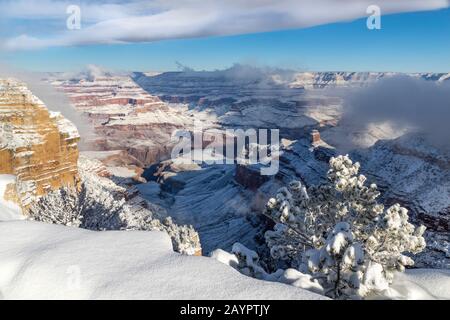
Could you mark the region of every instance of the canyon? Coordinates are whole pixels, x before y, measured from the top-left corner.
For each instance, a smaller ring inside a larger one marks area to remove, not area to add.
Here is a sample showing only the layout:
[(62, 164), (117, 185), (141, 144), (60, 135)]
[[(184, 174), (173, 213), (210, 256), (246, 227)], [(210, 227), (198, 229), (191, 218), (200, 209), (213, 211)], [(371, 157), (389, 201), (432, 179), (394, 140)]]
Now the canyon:
[[(54, 86), (68, 95), (75, 108), (86, 115), (95, 129), (95, 137), (90, 137), (90, 147), (81, 154), (101, 161), (114, 180), (127, 181), (127, 187), (135, 189), (139, 196), (164, 209), (179, 224), (192, 224), (199, 233), (204, 255), (217, 248), (229, 249), (236, 240), (259, 252), (265, 251), (261, 235), (271, 224), (260, 214), (268, 198), (295, 177), (310, 185), (323, 182), (330, 157), (345, 152), (362, 163), (361, 171), (382, 187), (386, 203), (399, 202), (409, 209), (415, 221), (426, 224), (429, 230), (429, 249), (420, 261), (424, 266), (449, 267), (448, 219), (450, 186), (448, 165), (450, 157), (445, 149), (435, 148), (418, 134), (409, 134), (386, 123), (372, 123), (364, 128), (342, 123), (346, 91), (368, 86), (385, 78), (405, 76), (437, 83), (446, 83), (450, 76), (444, 73), (401, 74), (395, 73), (318, 72), (289, 72), (277, 70), (264, 70), (241, 66), (235, 66), (227, 70), (207, 72), (195, 71), (169, 72), (158, 74), (137, 72), (130, 75), (99, 74), (66, 78), (63, 74), (53, 74), (46, 79)], [(256, 166), (227, 165), (185, 164), (176, 159), (170, 159), (170, 151), (174, 144), (171, 136), (175, 130), (193, 130), (194, 120), (199, 121), (205, 129), (250, 128), (278, 128), (282, 139), (279, 173), (261, 180)]]

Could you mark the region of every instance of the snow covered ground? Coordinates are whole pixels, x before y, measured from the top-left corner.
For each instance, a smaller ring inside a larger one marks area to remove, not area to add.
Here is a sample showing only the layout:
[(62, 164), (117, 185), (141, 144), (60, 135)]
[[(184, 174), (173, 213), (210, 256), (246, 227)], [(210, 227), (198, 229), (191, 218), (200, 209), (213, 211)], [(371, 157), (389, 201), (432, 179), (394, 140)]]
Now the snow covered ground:
[(443, 299), (448, 300), (450, 299), (450, 270), (446, 269), (411, 269), (413, 270), (408, 270), (404, 273), (397, 274), (394, 283), (388, 291), (383, 298), (399, 299), (418, 300)]
[[(173, 252), (170, 239), (165, 233), (159, 232), (118, 231), (98, 232), (75, 228), (30, 221), (2, 221), (0, 225), (0, 299), (326, 299), (322, 296), (293, 286), (277, 283), (258, 280), (243, 275), (234, 269), (211, 258), (186, 256)], [(391, 288), (381, 295), (370, 297), (374, 299), (450, 299), (450, 270), (416, 269), (397, 275)]]
[(0, 221), (5, 220), (16, 220), (23, 219), (22, 211), (20, 207), (16, 204), (10, 201), (4, 200), (4, 195), (8, 184), (17, 182), (14, 175), (1, 174), (0, 177)]
[(75, 228), (29, 221), (0, 222), (0, 298), (5, 299), (324, 299), (324, 297), (289, 285), (262, 281), (247, 277), (230, 267), (210, 258), (202, 257), (184, 256), (173, 252), (170, 239), (165, 233), (157, 232), (114, 231), (108, 232), (96, 232)]

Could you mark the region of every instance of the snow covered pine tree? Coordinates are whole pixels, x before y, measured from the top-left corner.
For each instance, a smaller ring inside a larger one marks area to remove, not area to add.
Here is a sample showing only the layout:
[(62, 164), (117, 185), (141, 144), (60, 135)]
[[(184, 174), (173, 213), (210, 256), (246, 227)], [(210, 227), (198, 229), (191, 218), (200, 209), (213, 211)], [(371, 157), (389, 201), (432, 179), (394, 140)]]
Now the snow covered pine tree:
[(272, 258), (286, 260), (291, 266), (311, 275), (323, 286), (325, 294), (333, 298), (361, 298), (371, 293), (380, 292), (388, 288), (393, 279), (395, 271), (404, 271), (405, 267), (414, 265), (414, 261), (403, 253), (420, 253), (426, 246), (423, 236), (425, 229), (424, 225), (416, 228), (408, 221), (408, 211), (397, 203), (386, 210), (376, 199), (380, 194), (375, 183), (365, 187), (366, 176), (358, 175), (360, 164), (354, 162), (347, 156), (339, 156), (330, 160), (330, 169), (327, 174), (328, 182), (321, 186), (305, 188), (300, 181), (291, 182), (289, 187), (280, 189), (276, 197), (269, 200), (265, 214), (276, 223), (274, 230), (267, 231), (265, 236)]

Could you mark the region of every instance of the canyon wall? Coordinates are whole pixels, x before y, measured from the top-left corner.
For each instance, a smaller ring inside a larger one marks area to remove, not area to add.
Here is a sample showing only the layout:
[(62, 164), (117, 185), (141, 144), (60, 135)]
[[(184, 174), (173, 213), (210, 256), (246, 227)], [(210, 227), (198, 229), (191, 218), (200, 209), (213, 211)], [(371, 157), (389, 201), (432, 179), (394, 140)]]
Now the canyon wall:
[(78, 150), (77, 143), (80, 137), (76, 127), (59, 113), (49, 111), (43, 103), (26, 88), (25, 84), (12, 79), (0, 80), (0, 174), (14, 175), (16, 179), (15, 185), (9, 185), (6, 194), (2, 196), (18, 203), (25, 211), (33, 200), (53, 190), (58, 189), (63, 186), (78, 186), (79, 180), (77, 165), (78, 157)]
[[(111, 151), (127, 153), (124, 158), (134, 158), (136, 164), (146, 167), (170, 157), (171, 150), (175, 143), (171, 138), (174, 131), (193, 127), (194, 119), (201, 119), (207, 128), (213, 126), (214, 116), (207, 113), (199, 113), (189, 109), (188, 106), (175, 106), (164, 102), (158, 97), (150, 94), (137, 85), (129, 76), (121, 76), (88, 77), (90, 79), (56, 79), (50, 80), (53, 86), (66, 94), (76, 110), (84, 114), (94, 129), (94, 134), (87, 139), (86, 148), (91, 151)], [(120, 166), (129, 167), (129, 163), (124, 162)], [(118, 158), (115, 165), (119, 165)]]

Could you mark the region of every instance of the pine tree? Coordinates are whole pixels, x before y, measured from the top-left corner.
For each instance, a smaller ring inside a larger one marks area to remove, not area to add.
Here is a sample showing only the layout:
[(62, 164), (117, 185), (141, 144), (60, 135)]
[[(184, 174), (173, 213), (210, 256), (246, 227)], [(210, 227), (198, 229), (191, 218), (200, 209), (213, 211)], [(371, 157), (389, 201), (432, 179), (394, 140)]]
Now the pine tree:
[(347, 155), (330, 159), (330, 169), (327, 174), (328, 182), (322, 185), (307, 188), (299, 181), (292, 181), (288, 187), (281, 188), (276, 197), (269, 200), (265, 214), (276, 223), (274, 229), (266, 232), (265, 238), (273, 258), (285, 260), (293, 267), (310, 274), (321, 283), (327, 295), (334, 298), (363, 297), (374, 291), (381, 291), (387, 288), (392, 281), (395, 271), (404, 271), (406, 266), (412, 266), (415, 262), (404, 253), (420, 253), (426, 246), (423, 236), (426, 227), (421, 226), (416, 229), (408, 220), (408, 210), (396, 204), (387, 209), (376, 201), (380, 194), (375, 184), (365, 186), (366, 176), (358, 174), (360, 167), (359, 163), (353, 163)]

